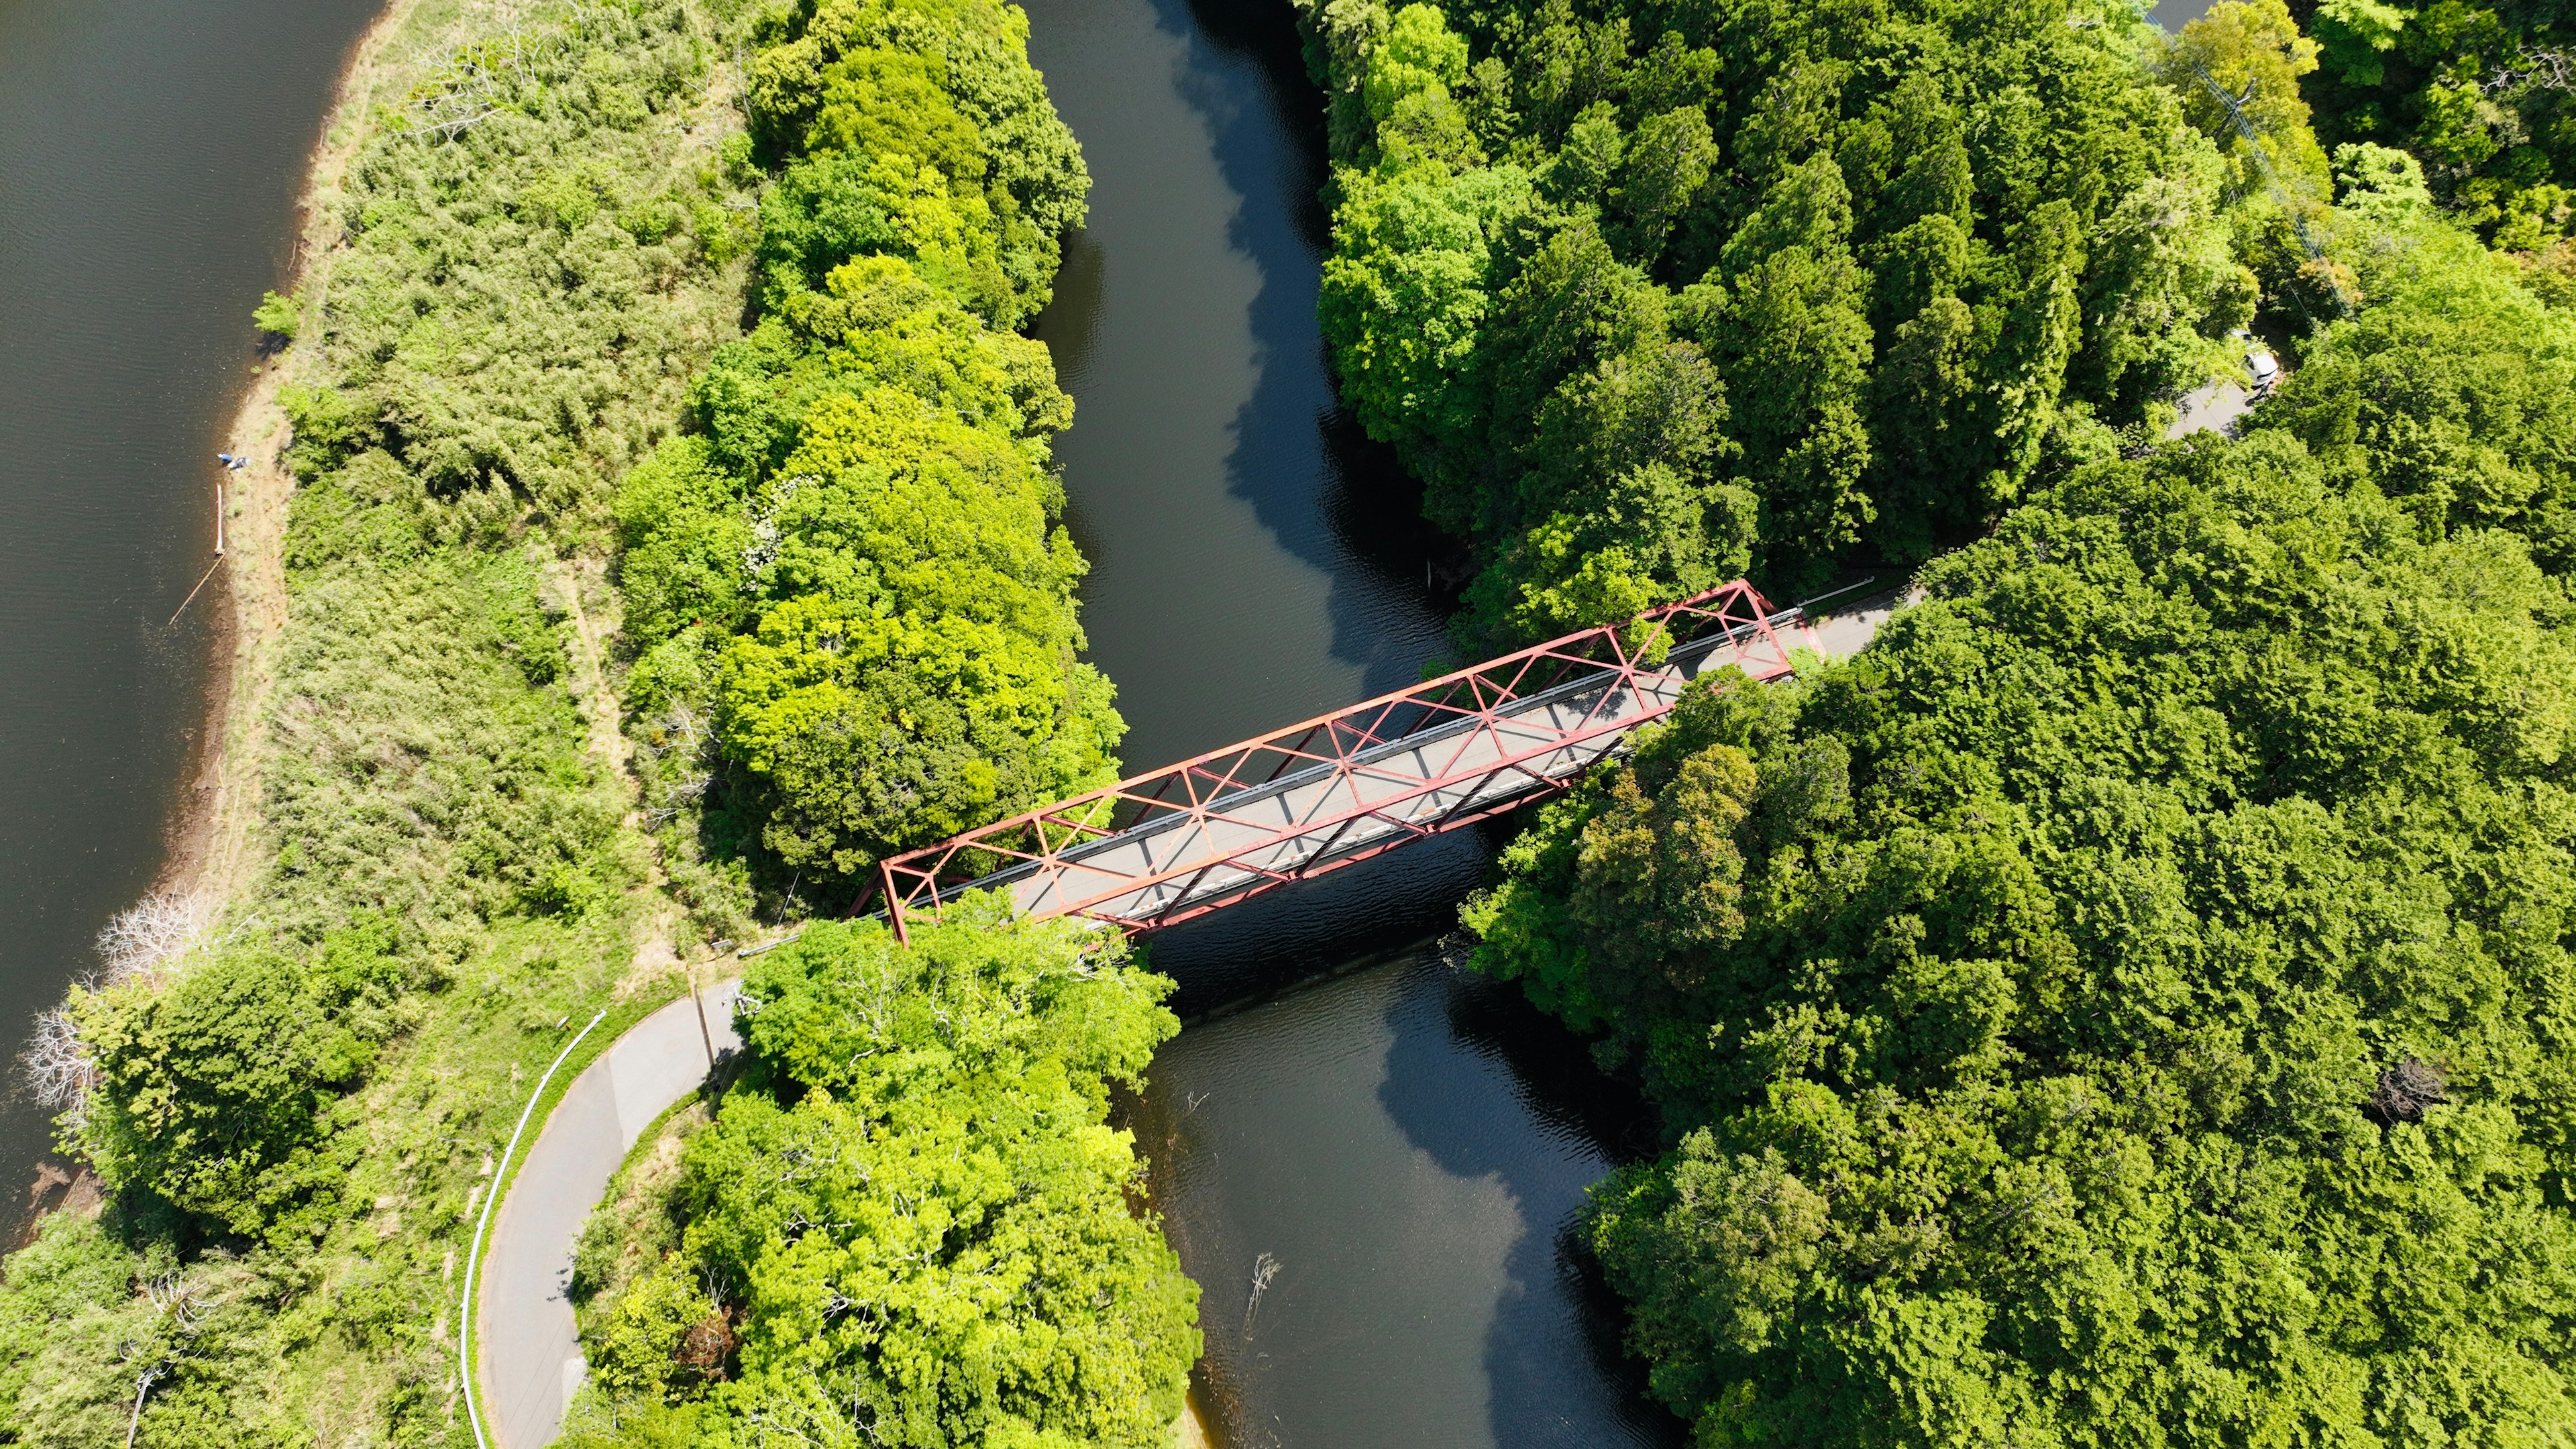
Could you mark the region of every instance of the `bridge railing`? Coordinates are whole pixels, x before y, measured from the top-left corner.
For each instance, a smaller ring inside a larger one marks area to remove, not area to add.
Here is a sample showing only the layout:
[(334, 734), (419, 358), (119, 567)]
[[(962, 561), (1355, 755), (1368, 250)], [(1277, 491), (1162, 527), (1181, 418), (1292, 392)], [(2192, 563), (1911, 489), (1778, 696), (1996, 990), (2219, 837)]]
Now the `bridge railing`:
[[(1670, 708), (1639, 705), (1641, 677), (1652, 674), (1669, 691), (1673, 668), (1686, 660), (1692, 673), (1733, 663), (1760, 680), (1789, 673), (1788, 657), (1773, 628), (1797, 613), (1774, 614), (1759, 593), (1740, 580), (1649, 612), (1626, 624), (1580, 631), (968, 832), (949, 841), (882, 861), (878, 890), (898, 934), (966, 890), (1012, 886), (1052, 875), (1032, 914), (1092, 914), (1134, 930), (1163, 925), (1519, 804), (1532, 792), (1566, 783), (1534, 762), (1607, 734), (1622, 733)], [(1116, 845), (1218, 820), (1232, 826), (1227, 844), (1116, 874), (1095, 864)], [(1245, 830), (1250, 806), (1339, 776), (1335, 806)], [(1504, 723), (1579, 695), (1591, 702), (1535, 739), (1523, 728), (1510, 747), (1497, 746)], [(1191, 888), (1220, 868), (1229, 870), (1220, 900), (1193, 895)], [(1391, 800), (1435, 799), (1433, 817), (1390, 811)], [(1141, 916), (1133, 902), (1145, 892), (1170, 903)], [(1309, 838), (1314, 848), (1282, 853), (1281, 843)]]

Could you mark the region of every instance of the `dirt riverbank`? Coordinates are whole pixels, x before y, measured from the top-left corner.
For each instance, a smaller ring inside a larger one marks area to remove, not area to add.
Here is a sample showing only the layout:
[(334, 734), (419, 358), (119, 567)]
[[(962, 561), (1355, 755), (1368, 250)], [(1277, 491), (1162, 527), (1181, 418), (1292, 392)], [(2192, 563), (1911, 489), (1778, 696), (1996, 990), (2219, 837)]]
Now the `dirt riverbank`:
[[(246, 467), (222, 474), (223, 551), (207, 595), (189, 607), (216, 609), (218, 621), (204, 741), (169, 827), (168, 853), (154, 891), (199, 900), (210, 917), (245, 885), (254, 867), (260, 785), (259, 727), (275, 676), (275, 655), (288, 610), (282, 551), (288, 501), (295, 484), (282, 459), (292, 433), (277, 397), (299, 358), (290, 348), (259, 363), (225, 436), (225, 451), (250, 459)], [(349, 50), (332, 104), (316, 141), (298, 203), (297, 253), (284, 287), (315, 317), (332, 250), (330, 203), (364, 133), (357, 119), (412, 67), (398, 42), (419, 40), (431, 10), (453, 13), (464, 7), (427, 0), (388, 0), (385, 10)]]

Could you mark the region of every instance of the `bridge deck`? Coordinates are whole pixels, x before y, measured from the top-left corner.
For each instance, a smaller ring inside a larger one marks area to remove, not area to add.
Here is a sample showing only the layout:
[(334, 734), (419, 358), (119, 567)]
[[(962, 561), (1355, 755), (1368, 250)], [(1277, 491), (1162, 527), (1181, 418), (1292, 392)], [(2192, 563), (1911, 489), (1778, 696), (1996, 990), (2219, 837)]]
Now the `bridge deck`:
[(1774, 628), (1795, 621), (1796, 611), (1774, 615), (1749, 586), (1737, 583), (1651, 613), (1627, 628), (1586, 631), (1037, 811), (885, 863), (885, 895), (898, 930), (971, 889), (1005, 889), (1022, 915), (1079, 914), (1137, 930), (1166, 925), (1513, 807), (1535, 793), (1561, 788), (1637, 727), (1670, 711), (1693, 678), (1732, 664), (1759, 681), (1791, 672)]

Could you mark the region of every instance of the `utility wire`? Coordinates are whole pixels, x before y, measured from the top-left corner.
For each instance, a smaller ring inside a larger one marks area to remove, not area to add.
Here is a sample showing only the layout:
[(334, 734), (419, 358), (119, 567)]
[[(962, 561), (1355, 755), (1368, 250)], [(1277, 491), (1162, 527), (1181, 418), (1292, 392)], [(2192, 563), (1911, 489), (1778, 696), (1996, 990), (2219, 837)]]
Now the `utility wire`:
[[(2326, 262), (2326, 255), (2305, 221), (2302, 209), (2283, 183), (2258, 132), (2243, 110), (2244, 102), (2252, 98), (2256, 82), (2249, 78), (2242, 95), (2232, 96), (2217, 83), (2205, 65), (2195, 59), (2191, 67), (2203, 87), (2220, 104), (2249, 149), (2273, 197), (2281, 207), (2310, 261)], [(2341, 285), (2327, 278), (2339, 315), (2348, 313), (2349, 306)]]

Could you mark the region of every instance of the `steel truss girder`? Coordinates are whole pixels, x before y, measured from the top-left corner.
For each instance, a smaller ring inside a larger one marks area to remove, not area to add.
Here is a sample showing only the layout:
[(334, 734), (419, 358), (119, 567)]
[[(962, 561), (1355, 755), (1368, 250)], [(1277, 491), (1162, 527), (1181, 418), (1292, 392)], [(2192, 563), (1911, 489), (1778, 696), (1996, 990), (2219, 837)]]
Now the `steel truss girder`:
[(1751, 585), (1738, 581), (1645, 613), (1628, 624), (1581, 631), (1035, 810), (881, 862), (879, 892), (899, 938), (968, 889), (1005, 889), (1025, 916), (1082, 915), (1135, 933), (1167, 926), (1509, 810), (1539, 795), (1564, 788), (1629, 732), (1669, 712), (1692, 677), (1732, 665), (1757, 682), (1786, 676), (1792, 667), (1773, 626), (1797, 622), (1797, 610), (1776, 614)]

